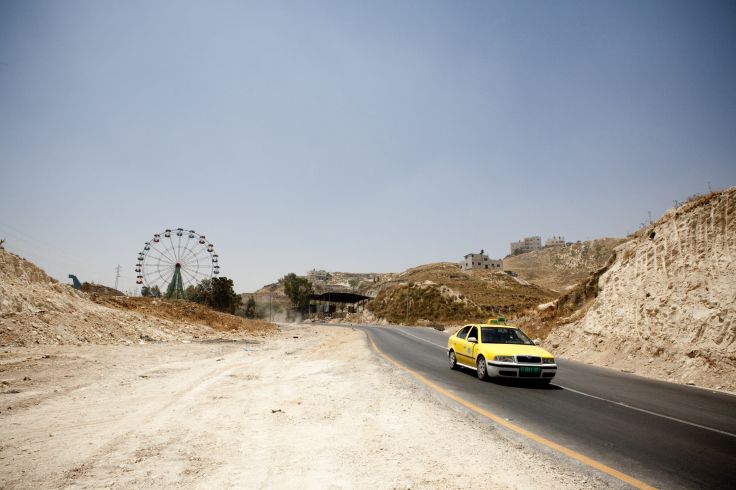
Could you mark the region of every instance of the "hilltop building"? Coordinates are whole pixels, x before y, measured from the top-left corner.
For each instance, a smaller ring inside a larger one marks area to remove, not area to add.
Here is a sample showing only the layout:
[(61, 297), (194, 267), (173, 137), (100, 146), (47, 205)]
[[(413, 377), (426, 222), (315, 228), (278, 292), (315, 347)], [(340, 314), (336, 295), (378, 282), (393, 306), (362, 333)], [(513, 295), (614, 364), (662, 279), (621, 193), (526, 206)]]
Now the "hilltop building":
[(313, 269), (307, 272), (307, 276), (311, 283), (317, 281), (321, 282), (325, 282), (330, 279), (331, 275), (326, 271), (322, 270), (317, 270)]
[(491, 259), (485, 254), (483, 249), (479, 254), (474, 253), (470, 253), (464, 256), (464, 260), (460, 263), (462, 270), (477, 269), (484, 269), (503, 270), (503, 261)]
[(563, 236), (552, 236), (545, 241), (545, 246), (549, 247), (552, 246), (556, 246), (565, 245), (565, 240)]
[(511, 242), (510, 246), (511, 250), (511, 254), (531, 252), (531, 251), (540, 250), (542, 246), (541, 236), (532, 236), (530, 237), (526, 237), (522, 240), (515, 242)]

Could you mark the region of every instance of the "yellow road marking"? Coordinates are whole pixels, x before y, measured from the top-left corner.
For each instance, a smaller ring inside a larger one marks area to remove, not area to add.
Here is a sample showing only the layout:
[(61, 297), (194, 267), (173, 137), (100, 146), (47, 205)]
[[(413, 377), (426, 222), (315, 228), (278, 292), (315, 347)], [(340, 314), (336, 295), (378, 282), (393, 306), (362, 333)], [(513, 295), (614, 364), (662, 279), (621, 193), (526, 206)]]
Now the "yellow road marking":
[(372, 346), (378, 354), (395, 366), (405, 371), (424, 384), (465, 407), (525, 437), (562, 453), (569, 457), (618, 479), (638, 489), (652, 490), (656, 488), (641, 481), (582, 454), (547, 439), (508, 421), (479, 406), (474, 404), (443, 388), (382, 352), (374, 342), (370, 335), (366, 332)]

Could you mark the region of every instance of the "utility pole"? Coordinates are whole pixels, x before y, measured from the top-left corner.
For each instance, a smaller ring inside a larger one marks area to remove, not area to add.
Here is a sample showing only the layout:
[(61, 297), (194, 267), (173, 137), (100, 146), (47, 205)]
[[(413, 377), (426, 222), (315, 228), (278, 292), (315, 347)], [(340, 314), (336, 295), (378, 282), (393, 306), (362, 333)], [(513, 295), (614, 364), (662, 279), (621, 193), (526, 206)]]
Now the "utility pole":
[(406, 312), (405, 325), (409, 326), (408, 325), (409, 312), (410, 292), (410, 287), (408, 287), (407, 290), (407, 295)]
[(118, 283), (120, 276), (120, 266), (118, 263), (116, 270), (115, 284), (114, 289), (118, 290)]

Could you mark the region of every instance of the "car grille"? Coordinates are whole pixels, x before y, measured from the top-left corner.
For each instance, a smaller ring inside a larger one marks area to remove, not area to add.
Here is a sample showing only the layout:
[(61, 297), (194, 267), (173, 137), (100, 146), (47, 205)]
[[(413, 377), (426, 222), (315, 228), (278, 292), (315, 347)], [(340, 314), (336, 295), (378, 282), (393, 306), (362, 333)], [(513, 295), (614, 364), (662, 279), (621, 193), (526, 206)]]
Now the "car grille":
[(529, 356), (517, 355), (516, 358), (518, 363), (540, 364), (541, 364), (541, 357), (535, 356)]

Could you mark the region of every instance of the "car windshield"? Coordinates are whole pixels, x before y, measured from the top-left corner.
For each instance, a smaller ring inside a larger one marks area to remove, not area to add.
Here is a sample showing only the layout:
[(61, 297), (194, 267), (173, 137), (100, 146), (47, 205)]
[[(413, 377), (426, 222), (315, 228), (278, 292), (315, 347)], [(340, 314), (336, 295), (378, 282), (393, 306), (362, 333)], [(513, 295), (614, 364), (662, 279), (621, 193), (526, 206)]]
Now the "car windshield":
[(481, 339), (482, 343), (502, 344), (515, 344), (534, 345), (532, 341), (521, 331), (515, 328), (497, 327), (481, 327)]

